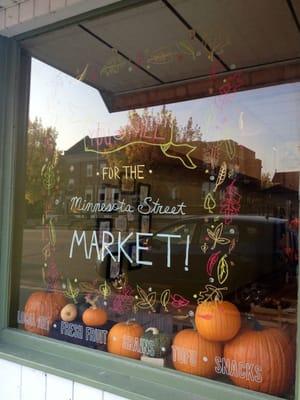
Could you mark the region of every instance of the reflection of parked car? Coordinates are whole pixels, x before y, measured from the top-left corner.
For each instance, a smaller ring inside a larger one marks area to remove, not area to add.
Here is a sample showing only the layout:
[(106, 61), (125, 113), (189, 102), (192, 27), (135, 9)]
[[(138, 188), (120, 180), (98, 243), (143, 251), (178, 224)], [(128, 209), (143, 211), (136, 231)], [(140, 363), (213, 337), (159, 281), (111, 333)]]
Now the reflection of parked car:
[[(288, 231), (286, 220), (259, 216), (242, 215), (233, 217), (231, 225), (223, 225), (221, 216), (212, 215), (186, 218), (169, 225), (149, 239), (147, 245), (150, 249), (142, 254), (143, 260), (152, 261), (152, 266), (138, 266), (134, 268), (129, 268), (128, 274), (129, 282), (133, 284), (140, 283), (154, 287), (167, 288), (191, 298), (194, 294), (204, 289), (205, 285), (209, 283), (218, 287), (227, 287), (229, 294), (253, 282), (266, 283), (272, 284), (274, 288), (283, 281), (287, 270), (287, 263), (282, 242)], [(228, 278), (220, 284), (217, 272), (217, 262), (213, 268), (210, 277), (207, 271), (207, 264), (209, 257), (214, 253), (218, 253), (218, 261), (224, 254), (228, 267)], [(167, 254), (168, 240), (165, 234), (170, 234), (178, 236), (171, 239), (170, 267), (167, 266)], [(190, 235), (188, 266), (185, 265), (187, 235)], [(217, 236), (227, 240), (215, 240), (209, 232), (213, 232)]]

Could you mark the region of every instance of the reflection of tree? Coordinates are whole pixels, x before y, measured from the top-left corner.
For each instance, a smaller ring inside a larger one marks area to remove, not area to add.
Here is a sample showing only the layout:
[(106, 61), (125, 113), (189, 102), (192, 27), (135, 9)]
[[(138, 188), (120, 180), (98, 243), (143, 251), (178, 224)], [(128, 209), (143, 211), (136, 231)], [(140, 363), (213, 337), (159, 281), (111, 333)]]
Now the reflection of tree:
[(261, 178), (261, 187), (262, 189), (266, 189), (272, 187), (273, 185), (272, 179), (270, 173), (268, 172), (264, 173), (262, 173)]
[[(200, 126), (194, 124), (191, 116), (185, 125), (179, 126), (176, 118), (170, 110), (164, 106), (155, 114), (146, 109), (141, 112), (134, 110), (130, 111), (128, 115), (128, 123), (118, 130), (118, 136), (123, 139), (127, 138), (132, 142), (140, 137), (142, 131), (147, 136), (153, 137), (155, 130), (160, 138), (165, 138), (160, 143), (169, 142), (171, 135), (171, 129), (173, 129), (173, 135), (176, 143), (181, 143), (201, 140)], [(126, 147), (123, 151), (109, 156), (108, 160), (110, 164), (121, 164), (120, 157), (123, 156), (127, 163), (143, 163), (150, 166), (161, 160), (163, 156), (159, 146), (149, 146), (149, 144), (139, 144)]]
[[(27, 160), (26, 183), (26, 189), (25, 196), (28, 212), (32, 216), (41, 216), (43, 211), (43, 202), (47, 195), (46, 191), (43, 187), (43, 185), (41, 173), (43, 168), (46, 164), (50, 164), (55, 160), (51, 160), (54, 156), (59, 158), (58, 159), (55, 169), (58, 169), (61, 162), (60, 154), (56, 150), (56, 142), (58, 134), (55, 128), (49, 127), (43, 127), (41, 120), (36, 118), (33, 122), (29, 121), (27, 148)], [(55, 175), (54, 174), (55, 182), (54, 189), (59, 191), (59, 181), (57, 180), (56, 171), (54, 171)]]

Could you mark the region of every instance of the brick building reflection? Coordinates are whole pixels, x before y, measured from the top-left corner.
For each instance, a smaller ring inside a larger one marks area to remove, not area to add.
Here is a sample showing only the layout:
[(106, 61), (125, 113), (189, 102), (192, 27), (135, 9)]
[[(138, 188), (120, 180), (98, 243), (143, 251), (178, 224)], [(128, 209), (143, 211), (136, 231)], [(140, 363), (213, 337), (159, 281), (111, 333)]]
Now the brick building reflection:
[[(254, 151), (231, 140), (210, 142), (198, 141), (189, 142), (196, 148), (192, 155), (193, 162), (197, 165), (197, 169), (188, 169), (177, 159), (165, 157), (158, 149), (141, 150), (137, 144), (135, 157), (139, 164), (145, 164), (145, 179), (134, 183), (134, 191), (122, 191), (122, 182), (115, 179), (103, 179), (102, 172), (103, 168), (112, 164), (111, 157), (85, 151), (84, 144), (84, 138), (73, 146), (64, 152), (63, 161), (66, 184), (65, 192), (61, 194), (65, 205), (64, 214), (70, 214), (69, 204), (72, 196), (80, 196), (88, 201), (97, 202), (117, 201), (124, 198), (128, 203), (135, 204), (138, 200), (138, 183), (149, 185), (150, 195), (171, 206), (183, 201), (188, 207), (186, 212), (190, 215), (203, 215), (203, 202), (207, 193), (212, 190), (214, 183), (210, 180), (213, 166), (216, 172), (220, 166), (220, 160), (226, 160), (229, 173), (233, 174), (242, 197), (241, 214), (277, 216), (288, 218), (297, 209), (297, 200), (299, 172), (285, 173), (276, 173), (268, 188), (262, 187), (262, 160), (258, 159)], [(152, 229), (158, 229), (168, 222), (166, 217), (158, 217), (153, 220)], [(125, 152), (119, 151), (117, 157), (119, 164), (128, 163)], [(223, 185), (218, 192), (219, 201), (225, 193)], [(130, 221), (128, 229), (136, 227), (137, 221)], [(90, 218), (90, 214), (84, 216)], [(178, 149), (177, 155), (181, 153)]]

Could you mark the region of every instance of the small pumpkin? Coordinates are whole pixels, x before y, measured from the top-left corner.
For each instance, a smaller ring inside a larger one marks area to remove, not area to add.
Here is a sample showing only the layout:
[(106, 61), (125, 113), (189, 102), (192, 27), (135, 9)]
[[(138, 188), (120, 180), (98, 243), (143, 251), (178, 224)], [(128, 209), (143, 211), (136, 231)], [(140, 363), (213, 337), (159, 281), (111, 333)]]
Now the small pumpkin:
[(197, 330), (203, 338), (212, 341), (227, 341), (233, 338), (238, 332), (241, 326), (241, 317), (239, 311), (235, 305), (227, 301), (206, 301), (201, 303), (197, 307), (195, 317), (195, 323)]
[(293, 379), (295, 375), (295, 349), (286, 333), (281, 328), (260, 328), (260, 330), (247, 330), (242, 332), (229, 342), (225, 344), (224, 351), (224, 360), (226, 367), (226, 371), (230, 378), (236, 385), (252, 390), (266, 393), (278, 396), (284, 393), (291, 387)]
[(215, 357), (221, 357), (222, 353), (222, 344), (217, 342), (211, 342), (204, 339), (196, 330), (190, 329), (184, 329), (175, 336), (172, 347), (172, 358), (175, 369), (186, 373), (211, 378), (216, 375), (215, 368)]
[(161, 332), (157, 328), (151, 327), (147, 329), (143, 335), (140, 340), (141, 353), (149, 357), (159, 357), (157, 358), (163, 357), (167, 354), (170, 348), (171, 344), (171, 340), (170, 336), (166, 334)]
[(27, 300), (24, 310), (26, 318), (24, 326), (25, 330), (34, 333), (44, 336), (47, 336), (52, 325), (54, 321), (58, 319), (60, 314), (61, 309), (67, 304), (67, 301), (62, 293), (58, 292), (48, 292), (38, 291), (31, 294)]
[(107, 346), (108, 352), (119, 355), (135, 359), (140, 359), (140, 339), (143, 335), (144, 331), (143, 327), (134, 320), (129, 320), (125, 322), (120, 322), (113, 326), (108, 335), (107, 342)]
[(93, 327), (104, 325), (107, 322), (108, 318), (107, 312), (103, 309), (99, 307), (97, 307), (97, 301), (99, 297), (99, 296), (93, 297), (95, 298), (87, 296), (86, 300), (90, 305), (90, 307), (85, 310), (82, 315), (82, 320), (86, 326), (87, 325)]
[(107, 313), (104, 309), (96, 307), (97, 306), (91, 306), (83, 312), (82, 317), (82, 321), (83, 321), (85, 325), (93, 327), (104, 325), (107, 321), (108, 319)]

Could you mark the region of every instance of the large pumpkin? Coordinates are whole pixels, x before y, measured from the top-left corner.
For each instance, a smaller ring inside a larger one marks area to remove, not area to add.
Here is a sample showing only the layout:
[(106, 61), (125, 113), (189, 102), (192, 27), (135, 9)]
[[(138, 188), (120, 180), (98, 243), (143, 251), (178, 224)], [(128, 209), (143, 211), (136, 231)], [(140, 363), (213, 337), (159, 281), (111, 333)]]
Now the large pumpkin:
[(248, 330), (241, 333), (232, 340), (225, 344), (224, 353), (224, 362), (226, 366), (226, 371), (230, 378), (236, 385), (249, 389), (274, 395), (281, 395), (289, 389), (292, 383), (295, 374), (294, 367), (295, 363), (293, 346), (287, 335), (280, 328), (267, 328), (259, 331), (252, 330)]
[(61, 310), (67, 303), (67, 302), (63, 294), (58, 292), (47, 292), (39, 291), (31, 294), (28, 299), (25, 306), (25, 322), (24, 327), (27, 331), (41, 335), (47, 336), (52, 324), (55, 320), (59, 318)]
[(126, 322), (120, 322), (113, 326), (108, 335), (107, 344), (107, 348), (109, 352), (115, 354), (127, 357), (136, 359), (140, 359), (141, 354), (140, 351), (140, 339), (144, 332), (143, 327), (133, 320), (130, 320)]
[(179, 332), (174, 338), (172, 348), (172, 358), (175, 369), (184, 372), (191, 374), (210, 378), (216, 376), (215, 367), (215, 359), (222, 356), (222, 344), (217, 342), (210, 342), (201, 337), (199, 333), (192, 329), (186, 329)]
[(233, 338), (238, 332), (241, 326), (241, 317), (239, 311), (235, 305), (227, 301), (208, 301), (199, 304), (197, 307), (195, 317), (195, 322), (197, 330), (203, 338), (213, 341), (227, 341)]

